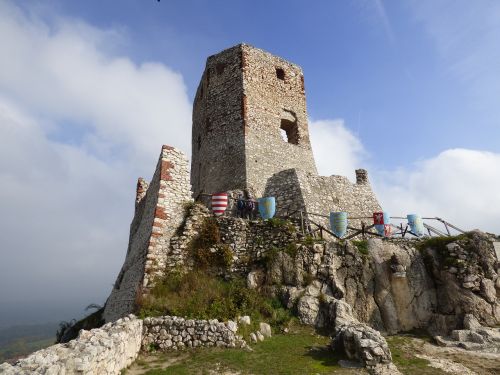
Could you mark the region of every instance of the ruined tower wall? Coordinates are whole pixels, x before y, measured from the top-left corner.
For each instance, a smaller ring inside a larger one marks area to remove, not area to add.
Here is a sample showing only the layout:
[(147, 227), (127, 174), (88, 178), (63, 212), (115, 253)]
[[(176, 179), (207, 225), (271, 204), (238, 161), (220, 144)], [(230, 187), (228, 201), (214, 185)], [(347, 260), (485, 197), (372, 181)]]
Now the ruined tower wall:
[[(292, 168), (299, 168), (307, 172), (317, 174), (309, 137), (305, 95), (304, 78), (301, 68), (281, 58), (259, 49), (243, 45), (243, 81), (245, 100), (245, 144), (247, 179), (247, 185), (253, 188), (258, 196), (263, 196), (267, 179), (277, 172)], [(282, 138), (280, 128), (288, 134), (288, 142)]]
[(129, 242), (126, 258), (105, 306), (104, 317), (106, 321), (112, 321), (133, 312), (138, 293), (145, 293), (152, 285), (152, 281), (155, 277), (163, 275), (167, 261), (166, 257), (171, 238), (184, 219), (184, 204), (192, 200), (189, 179), (188, 160), (182, 152), (169, 146), (163, 146), (161, 154), (153, 177), (149, 185), (142, 179), (139, 179), (137, 187), (136, 206), (134, 218), (131, 224)]
[[(241, 44), (209, 57), (195, 97), (193, 112), (192, 153), (191, 179), (195, 199), (201, 192), (210, 194), (215, 192), (253, 188), (256, 196), (262, 196), (268, 178), (278, 171), (293, 168), (300, 168), (311, 173), (317, 173), (309, 138), (303, 73), (301, 68), (269, 53), (247, 45)], [(282, 138), (280, 128), (288, 134), (288, 142)]]
[[(358, 178), (356, 183), (351, 183), (345, 176), (318, 176), (296, 169), (290, 169), (275, 174), (268, 181), (264, 195), (277, 197), (277, 216), (285, 216), (297, 210), (305, 211), (305, 217), (327, 228), (330, 227), (328, 216), (330, 212), (341, 211), (347, 211), (350, 217), (349, 224), (359, 228), (361, 220), (351, 219), (355, 217), (372, 217), (373, 212), (380, 211), (381, 208), (371, 187), (365, 170), (356, 170)], [(366, 224), (371, 224), (371, 219), (365, 219)], [(317, 216), (312, 214), (318, 214), (326, 217)]]
[(194, 197), (198, 198), (201, 192), (210, 194), (215, 192), (239, 189), (244, 188), (246, 183), (245, 154), (245, 147), (243, 117), (243, 88), (241, 46), (235, 46), (209, 58), (195, 97), (193, 111), (192, 150), (191, 179)]

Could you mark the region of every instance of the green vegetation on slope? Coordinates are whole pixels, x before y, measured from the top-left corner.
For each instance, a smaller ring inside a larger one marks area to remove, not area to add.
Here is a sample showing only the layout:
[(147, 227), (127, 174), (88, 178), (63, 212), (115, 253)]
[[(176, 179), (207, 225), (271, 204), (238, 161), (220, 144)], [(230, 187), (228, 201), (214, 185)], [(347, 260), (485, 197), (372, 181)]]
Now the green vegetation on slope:
[(155, 286), (148, 295), (138, 302), (140, 307), (139, 316), (143, 318), (149, 316), (173, 315), (199, 319), (211, 319), (215, 318), (221, 320), (233, 319), (237, 316), (249, 315), (253, 320), (266, 321), (273, 325), (278, 326), (286, 324), (291, 318), (290, 312), (283, 307), (278, 299), (267, 297), (255, 290), (247, 288), (245, 280), (238, 278), (226, 280), (203, 271), (193, 271), (186, 273), (178, 271), (167, 274), (162, 278), (157, 280)]

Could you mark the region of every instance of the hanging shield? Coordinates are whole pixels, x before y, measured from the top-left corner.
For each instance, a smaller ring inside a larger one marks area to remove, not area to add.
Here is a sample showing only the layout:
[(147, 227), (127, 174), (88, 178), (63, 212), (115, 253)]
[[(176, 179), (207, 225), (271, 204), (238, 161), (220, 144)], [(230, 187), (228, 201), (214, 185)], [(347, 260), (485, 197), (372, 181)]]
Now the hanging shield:
[(388, 238), (392, 236), (393, 229), (391, 225), (389, 224), (384, 224), (384, 231), (383, 235)]
[(330, 215), (330, 223), (332, 232), (338, 237), (341, 238), (346, 235), (348, 223), (348, 218), (347, 220), (348, 213), (346, 212), (331, 212)]
[(221, 192), (212, 195), (212, 200), (211, 202), (212, 210), (215, 216), (219, 216), (223, 214), (225, 211), (227, 207), (228, 203), (228, 194), (225, 192)]
[[(386, 212), (374, 212), (373, 215), (374, 225), (377, 231), (380, 235), (386, 236), (386, 231), (388, 231), (388, 233), (392, 233), (392, 229), (391, 229), (389, 224), (390, 218), (388, 213)], [(386, 229), (386, 226), (390, 227), (388, 228), (390, 229)]]
[(275, 197), (265, 197), (263, 198), (259, 198), (258, 200), (258, 204), (259, 212), (262, 218), (262, 219), (266, 220), (271, 218), (275, 215), (276, 209), (276, 204)]
[(413, 233), (418, 236), (422, 236), (424, 233), (424, 228), (423, 221), (420, 215), (416, 214), (408, 214), (407, 217), (408, 223), (412, 232)]

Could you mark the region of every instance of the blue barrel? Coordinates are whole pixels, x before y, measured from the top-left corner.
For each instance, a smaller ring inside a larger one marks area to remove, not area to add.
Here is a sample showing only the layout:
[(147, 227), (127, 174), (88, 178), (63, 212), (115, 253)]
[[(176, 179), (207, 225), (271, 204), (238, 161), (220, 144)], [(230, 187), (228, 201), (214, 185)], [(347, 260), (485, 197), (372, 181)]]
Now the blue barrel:
[(341, 238), (347, 233), (348, 219), (347, 220), (348, 214), (347, 212), (331, 212), (330, 215), (330, 224), (332, 232), (338, 237)]
[(422, 236), (424, 233), (424, 228), (423, 221), (420, 215), (416, 214), (408, 214), (407, 217), (408, 223), (412, 232), (413, 233), (418, 236)]
[(274, 217), (276, 210), (276, 202), (275, 197), (265, 197), (263, 198), (259, 198), (258, 200), (258, 204), (259, 212), (262, 218), (262, 219), (266, 220), (271, 218)]

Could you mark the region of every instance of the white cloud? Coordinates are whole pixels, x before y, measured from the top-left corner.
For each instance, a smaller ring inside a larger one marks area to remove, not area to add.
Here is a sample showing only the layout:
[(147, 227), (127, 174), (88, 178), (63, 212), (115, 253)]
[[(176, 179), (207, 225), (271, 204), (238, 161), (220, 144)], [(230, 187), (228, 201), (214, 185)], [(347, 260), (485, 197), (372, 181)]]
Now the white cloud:
[(385, 208), (393, 214), (403, 214), (416, 212), (426, 216), (438, 216), (466, 230), (479, 229), (496, 233), (500, 233), (500, 211), (496, 208), (500, 207), (500, 195), (497, 190), (500, 185), (500, 154), (483, 151), (462, 149), (450, 149), (442, 152), (436, 156), (415, 164), (413, 169), (403, 169), (393, 172), (388, 172), (376, 174), (375, 187)]
[(1, 247), (0, 278), (0, 301), (11, 310), (1, 309), (0, 321), (14, 318), (5, 314), (20, 315), (15, 306), (28, 306), (32, 300), (32, 313), (25, 319), (68, 319), (73, 316), (41, 316), (49, 311), (61, 311), (69, 303), (79, 309), (92, 302), (101, 303), (108, 294), (126, 252), (129, 223), (133, 215), (135, 182), (138, 175), (151, 176), (163, 142), (190, 151), (191, 105), (181, 76), (166, 66), (158, 63), (136, 64), (128, 58), (108, 51), (120, 50), (127, 37), (118, 30), (102, 30), (80, 21), (61, 17), (48, 20), (35, 12), (26, 13), (11, 2), (0, 2), (0, 42), (3, 56), (0, 60), (0, 228)]
[(29, 17), (19, 9), (3, 2), (0, 6), (0, 42), (5, 58), (0, 59), (0, 91), (39, 116), (46, 116), (58, 124), (68, 122), (78, 125), (84, 129), (85, 136), (80, 139), (82, 147), (94, 153), (103, 153), (103, 158), (109, 155), (102, 148), (102, 144), (118, 147), (128, 157), (132, 157), (146, 166), (157, 152), (159, 139), (189, 151), (190, 114), (191, 110), (182, 77), (164, 65), (150, 62), (137, 65), (126, 57), (110, 56), (107, 51), (113, 50), (119, 31), (98, 29), (80, 21), (59, 18), (49, 25), (33, 15)]
[(466, 230), (479, 229), (500, 234), (500, 195), (498, 191), (500, 184), (500, 154), (478, 150), (456, 149), (445, 150), (438, 155), (416, 163), (410, 168), (404, 168), (392, 171), (382, 171), (371, 168), (366, 159), (366, 153), (360, 140), (344, 126), (342, 120), (323, 120), (310, 122), (311, 140), (319, 172), (323, 175), (338, 174), (353, 177), (354, 169), (364, 166), (369, 169), (372, 184), (384, 209), (394, 216), (405, 216), (409, 213), (419, 213), (425, 216), (442, 218)]
[(346, 176), (355, 182), (355, 169), (362, 167), (362, 164), (366, 157), (366, 153), (360, 140), (348, 129), (344, 125), (343, 120), (314, 120), (310, 121), (309, 126), (311, 142), (318, 170), (321, 175), (341, 175)]

